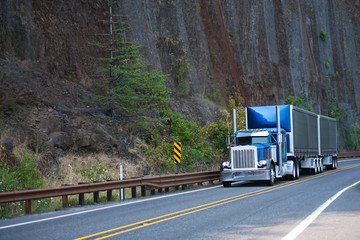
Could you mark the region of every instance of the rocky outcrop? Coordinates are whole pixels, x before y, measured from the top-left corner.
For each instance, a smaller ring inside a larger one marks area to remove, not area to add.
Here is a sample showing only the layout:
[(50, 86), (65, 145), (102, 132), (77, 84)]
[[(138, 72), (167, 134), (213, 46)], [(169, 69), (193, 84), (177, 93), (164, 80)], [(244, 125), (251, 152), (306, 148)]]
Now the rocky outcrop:
[[(169, 75), (167, 84), (174, 99), (170, 106), (177, 112), (200, 123), (204, 123), (215, 120), (216, 110), (226, 105), (229, 95), (237, 93), (241, 95), (245, 105), (283, 104), (286, 93), (296, 96), (304, 94), (306, 101), (317, 111), (326, 115), (332, 99), (343, 112), (343, 117), (340, 123), (339, 142), (341, 149), (345, 149), (347, 141), (346, 132), (351, 131), (360, 112), (360, 76), (359, 72), (360, 24), (360, 0), (279, 1), (189, 0), (117, 0), (113, 6), (114, 20), (124, 20), (129, 26), (128, 38), (143, 46), (145, 60), (161, 72)], [(110, 55), (107, 51), (91, 46), (90, 41), (104, 42), (108, 40), (109, 24), (109, 9), (107, 0), (82, 1), (40, 1), (6, 0), (0, 2), (0, 63), (1, 139), (10, 139), (15, 148), (26, 145), (42, 154), (44, 170), (59, 165), (59, 158), (70, 152), (101, 152), (133, 161), (143, 161), (134, 149), (134, 138), (126, 132), (121, 124), (108, 116), (107, 107), (92, 99), (92, 82), (98, 69), (96, 58)]]

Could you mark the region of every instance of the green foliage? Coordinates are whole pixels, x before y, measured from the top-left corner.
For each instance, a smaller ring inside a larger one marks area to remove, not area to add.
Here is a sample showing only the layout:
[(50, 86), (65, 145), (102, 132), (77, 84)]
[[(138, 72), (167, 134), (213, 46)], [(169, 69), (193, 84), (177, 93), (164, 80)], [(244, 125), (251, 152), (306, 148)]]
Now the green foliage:
[(323, 30), (321, 30), (320, 34), (320, 38), (324, 41), (327, 39), (328, 35), (328, 33)]
[(352, 148), (356, 150), (359, 150), (360, 148), (360, 126), (358, 122), (355, 122), (351, 128), (351, 131), (348, 131), (346, 135), (346, 139), (348, 147)]
[(170, 110), (163, 112), (162, 120), (147, 127), (150, 133), (149, 146), (145, 153), (149, 161), (151, 167), (156, 173), (175, 172), (176, 167), (174, 163), (173, 153), (175, 141), (182, 143), (182, 156), (180, 165), (182, 172), (202, 171), (211, 169), (214, 165), (218, 165), (218, 158), (220, 153), (218, 149), (214, 148), (212, 144), (206, 140), (206, 137), (202, 134), (201, 129), (196, 123), (185, 119), (178, 113), (174, 113)]
[(220, 150), (221, 153), (228, 154), (226, 143), (226, 137), (233, 134), (233, 126), (232, 109), (236, 109), (236, 117), (237, 129), (245, 128), (245, 113), (244, 109), (241, 105), (242, 101), (239, 96), (240, 95), (230, 96), (228, 110), (224, 110), (220, 112), (219, 116), (217, 121), (208, 124), (202, 129), (204, 136), (208, 137), (213, 143), (216, 148)]
[(180, 96), (183, 96), (188, 95), (190, 88), (190, 83), (188, 79), (189, 71), (189, 66), (184, 57), (180, 59), (178, 59), (175, 63), (175, 65), (177, 69), (176, 74), (177, 86)]
[[(124, 27), (114, 29), (113, 37), (108, 46), (106, 46), (96, 43), (96, 46), (108, 49), (112, 48), (112, 57), (106, 58), (98, 58), (104, 65), (100, 73), (101, 80), (95, 84), (101, 89), (103, 94), (96, 96), (100, 99), (108, 103), (110, 107), (116, 110), (123, 111), (134, 114), (137, 116), (146, 116), (157, 115), (159, 110), (167, 106), (170, 101), (169, 91), (165, 84), (167, 76), (162, 74), (155, 70), (150, 70), (148, 65), (143, 62), (142, 54), (140, 50), (142, 46), (136, 46), (134, 42), (126, 41), (125, 33), (128, 30)], [(119, 22), (121, 26), (125, 24)]]
[(327, 58), (325, 61), (325, 67), (328, 68), (329, 68), (331, 60), (331, 58)]
[(339, 107), (338, 106), (338, 101), (336, 97), (335, 97), (331, 99), (329, 107), (329, 111), (328, 113), (329, 117), (335, 118), (338, 122), (340, 120), (343, 113), (342, 109)]
[[(162, 117), (161, 121), (155, 122), (147, 127), (151, 137), (148, 140), (149, 146), (145, 152), (151, 167), (156, 173), (175, 172), (176, 168), (173, 156), (174, 147), (173, 142), (182, 142), (182, 156), (180, 166), (181, 172), (203, 171), (213, 169), (218, 167), (228, 153), (226, 146), (226, 136), (232, 133), (232, 118), (230, 113), (226, 110), (221, 111), (216, 122), (208, 124), (201, 128), (197, 123), (185, 119), (178, 113), (174, 113), (170, 110), (167, 110), (162, 113)], [(243, 101), (238, 97), (231, 97), (229, 101), (229, 109), (237, 109), (237, 122), (238, 128), (243, 128), (245, 124), (244, 112), (244, 108), (238, 105)]]
[(301, 94), (297, 97), (290, 95), (289, 94), (287, 90), (285, 93), (285, 104), (290, 104), (309, 111), (313, 111), (313, 110), (310, 104), (306, 101), (305, 96), (306, 98), (305, 92)]
[[(37, 169), (37, 162), (36, 155), (30, 153), (26, 150), (24, 150), (20, 157), (16, 157), (9, 153), (5, 154), (6, 149), (1, 149), (0, 174), (0, 192), (7, 192), (24, 190), (30, 188), (39, 188), (44, 187), (44, 181), (40, 179), (41, 174)], [(0, 204), (0, 217), (6, 217), (12, 215), (21, 213), (24, 208), (24, 203), (14, 202), (16, 203)], [(9, 160), (11, 158), (16, 159), (15, 163)]]
[[(40, 178), (41, 174), (36, 168), (37, 162), (36, 155), (27, 152), (25, 149), (22, 154), (18, 159), (17, 157), (15, 165), (10, 164), (6, 159), (0, 159), (3, 164), (0, 170), (0, 175), (1, 179), (0, 184), (0, 192), (4, 192), (15, 191), (23, 190), (29, 188), (38, 188), (43, 187), (44, 183)], [(1, 155), (2, 157), (5, 155)]]
[[(114, 30), (114, 36), (112, 40), (112, 45), (103, 45), (95, 42), (94, 45), (106, 49), (113, 49), (113, 57), (98, 59), (104, 64), (100, 73), (101, 79), (97, 84), (103, 94), (99, 94), (97, 98), (106, 102), (116, 110), (133, 114), (137, 119), (136, 131), (141, 133), (142, 138), (148, 144), (144, 152), (149, 162), (152, 174), (156, 174), (176, 171), (173, 155), (175, 141), (182, 143), (182, 157), (180, 166), (181, 172), (187, 172), (207, 170), (217, 168), (221, 161), (226, 145), (226, 136), (229, 131), (228, 113), (221, 113), (219, 121), (210, 126), (202, 128), (195, 122), (182, 118), (179, 113), (174, 113), (169, 107), (170, 98), (169, 89), (164, 85), (167, 77), (156, 71), (150, 70), (150, 66), (143, 63), (140, 47), (131, 42), (125, 40), (126, 28), (123, 23), (119, 23), (120, 27)], [(176, 58), (185, 51), (179, 46), (180, 41), (174, 38), (168, 32), (166, 37), (161, 40), (154, 34), (157, 45), (168, 51), (172, 66), (176, 69), (175, 76), (178, 82), (177, 86), (180, 96), (187, 95), (190, 90), (190, 83), (188, 79), (189, 71), (189, 65), (184, 58)], [(85, 168), (81, 173), (90, 180), (94, 180), (104, 169), (93, 169)], [(233, 99), (233, 105), (237, 102)]]

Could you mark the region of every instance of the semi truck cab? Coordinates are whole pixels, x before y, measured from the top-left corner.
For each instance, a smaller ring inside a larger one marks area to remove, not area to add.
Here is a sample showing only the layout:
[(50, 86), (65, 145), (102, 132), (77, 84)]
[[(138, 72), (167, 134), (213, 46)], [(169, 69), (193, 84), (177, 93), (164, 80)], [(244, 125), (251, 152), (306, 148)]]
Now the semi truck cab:
[(230, 160), (223, 163), (221, 167), (221, 174), (222, 182), (225, 187), (229, 187), (232, 182), (238, 181), (257, 180), (266, 181), (268, 185), (273, 185), (276, 177), (280, 177), (286, 174), (287, 152), (286, 132), (284, 129), (280, 129), (280, 134), (278, 128), (262, 129), (243, 129), (235, 132), (232, 145), (228, 140), (228, 144), (230, 152)]

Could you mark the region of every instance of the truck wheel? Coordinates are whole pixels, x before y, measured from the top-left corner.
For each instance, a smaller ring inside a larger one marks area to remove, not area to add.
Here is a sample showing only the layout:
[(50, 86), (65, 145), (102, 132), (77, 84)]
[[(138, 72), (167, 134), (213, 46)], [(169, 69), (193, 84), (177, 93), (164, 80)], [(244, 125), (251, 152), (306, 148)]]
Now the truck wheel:
[(324, 171), (324, 167), (323, 162), (321, 159), (320, 166), (320, 172), (322, 173)]
[(270, 178), (267, 182), (268, 187), (269, 186), (273, 186), (275, 182), (275, 168), (273, 164), (272, 163), (270, 170), (269, 175), (270, 173)]
[(330, 164), (330, 169), (335, 169), (335, 161), (333, 157), (332, 162), (331, 166)]
[(326, 168), (327, 170), (331, 170), (334, 169), (334, 159), (332, 159), (332, 161), (331, 165), (327, 165)]
[(319, 172), (317, 171), (318, 169), (318, 165), (315, 161), (315, 164), (314, 168), (311, 169), (311, 173), (314, 175), (315, 175)]
[(296, 164), (294, 160), (293, 164), (292, 175), (289, 176), (290, 180), (294, 180), (298, 177), (295, 176), (297, 175)]
[(337, 169), (338, 163), (337, 158), (335, 158), (334, 161), (334, 169)]
[(222, 183), (224, 187), (231, 187), (231, 182), (229, 181), (223, 181)]

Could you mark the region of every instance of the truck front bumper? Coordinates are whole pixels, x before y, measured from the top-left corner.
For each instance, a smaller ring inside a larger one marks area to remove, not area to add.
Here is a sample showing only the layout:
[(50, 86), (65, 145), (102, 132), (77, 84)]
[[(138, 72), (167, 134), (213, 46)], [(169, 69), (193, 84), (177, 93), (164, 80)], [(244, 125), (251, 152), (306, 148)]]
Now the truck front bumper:
[(270, 170), (268, 169), (250, 169), (252, 170), (244, 169), (225, 169), (220, 173), (221, 175), (221, 181), (224, 182), (247, 181), (264, 180), (270, 180)]

